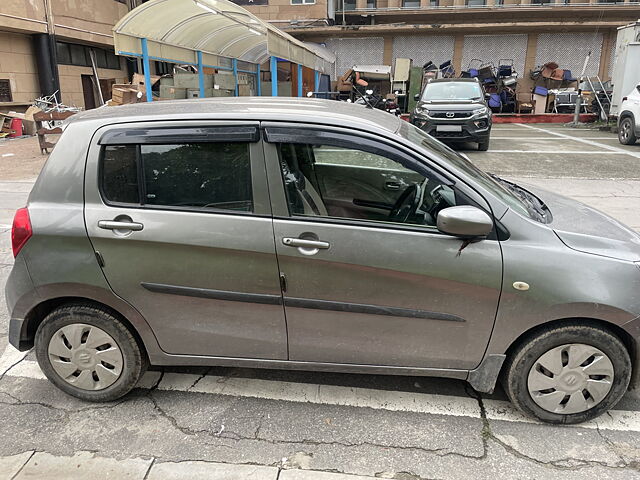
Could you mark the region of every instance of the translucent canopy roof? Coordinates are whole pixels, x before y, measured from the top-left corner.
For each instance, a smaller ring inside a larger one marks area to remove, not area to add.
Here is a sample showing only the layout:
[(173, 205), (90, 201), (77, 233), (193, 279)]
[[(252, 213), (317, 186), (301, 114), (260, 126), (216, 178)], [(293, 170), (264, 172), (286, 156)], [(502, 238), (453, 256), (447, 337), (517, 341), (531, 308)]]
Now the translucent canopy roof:
[(131, 11), (118, 22), (113, 29), (116, 54), (142, 55), (141, 38), (147, 38), (149, 56), (164, 59), (177, 63), (197, 63), (197, 51), (202, 51), (204, 64), (214, 66), (223, 64), (218, 57), (234, 58), (243, 61), (261, 64), (272, 55), (329, 74), (335, 58), (331, 53), (315, 46), (311, 47), (253, 15), (245, 9), (227, 0), (150, 0)]

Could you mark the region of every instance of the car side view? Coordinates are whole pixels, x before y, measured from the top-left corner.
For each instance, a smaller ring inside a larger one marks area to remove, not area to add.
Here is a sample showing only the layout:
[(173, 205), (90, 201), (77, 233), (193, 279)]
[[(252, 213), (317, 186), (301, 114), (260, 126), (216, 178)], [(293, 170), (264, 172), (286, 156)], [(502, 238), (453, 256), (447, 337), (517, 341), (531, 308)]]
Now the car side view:
[(15, 263), (6, 286), (11, 344), (23, 352), (33, 347), (47, 379), (68, 394), (90, 401), (110, 401), (129, 393), (149, 365), (232, 366), (445, 377), (465, 380), (479, 392), (492, 392), (499, 381), (513, 403), (526, 414), (551, 423), (579, 423), (596, 417), (614, 406), (638, 378), (640, 327), (640, 236), (593, 208), (560, 196), (489, 175), (418, 128), (384, 112), (329, 100), (243, 97), (160, 102), (101, 109), (74, 116), (45, 165), (24, 208), (17, 211), (11, 233)]
[(621, 144), (628, 145), (634, 145), (640, 137), (640, 84), (638, 84), (629, 95), (622, 98), (622, 102), (620, 106), (620, 113), (618, 117), (618, 137)]

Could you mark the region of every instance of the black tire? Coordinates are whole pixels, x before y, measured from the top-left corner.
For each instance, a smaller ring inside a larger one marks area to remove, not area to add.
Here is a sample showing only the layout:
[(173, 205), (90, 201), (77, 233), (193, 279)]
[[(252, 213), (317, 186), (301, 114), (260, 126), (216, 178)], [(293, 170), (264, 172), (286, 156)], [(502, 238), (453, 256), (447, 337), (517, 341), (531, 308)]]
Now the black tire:
[(488, 139), (478, 142), (478, 151), (488, 151), (490, 143), (490, 141), (491, 140)]
[[(632, 366), (629, 354), (625, 346), (619, 338), (601, 327), (592, 325), (567, 324), (562, 326), (551, 327), (529, 338), (518, 347), (509, 357), (503, 368), (501, 380), (504, 389), (512, 403), (521, 411), (544, 422), (555, 424), (576, 424), (593, 419), (615, 406), (626, 392), (631, 378)], [(542, 408), (531, 397), (528, 387), (528, 375), (535, 362), (544, 354), (553, 348), (572, 343), (579, 343), (592, 346), (600, 350), (608, 356), (613, 365), (614, 373), (611, 390), (600, 402), (591, 408), (582, 412), (571, 414), (563, 414), (553, 413)]]
[[(136, 384), (148, 366), (146, 357), (129, 329), (116, 317), (108, 310), (94, 306), (79, 304), (62, 306), (54, 310), (42, 321), (37, 330), (35, 338), (35, 349), (38, 362), (43, 372), (52, 383), (66, 393), (83, 400), (95, 402), (106, 402), (115, 400), (127, 394)], [(52, 336), (60, 329), (71, 324), (86, 324), (97, 327), (111, 336), (122, 354), (123, 363), (122, 370), (116, 381), (106, 388), (99, 390), (86, 390), (70, 384), (59, 375), (52, 366), (48, 350)]]
[(632, 145), (636, 143), (637, 139), (635, 132), (635, 127), (634, 122), (632, 117), (627, 116), (620, 121), (618, 128), (618, 136), (620, 144), (628, 145)]

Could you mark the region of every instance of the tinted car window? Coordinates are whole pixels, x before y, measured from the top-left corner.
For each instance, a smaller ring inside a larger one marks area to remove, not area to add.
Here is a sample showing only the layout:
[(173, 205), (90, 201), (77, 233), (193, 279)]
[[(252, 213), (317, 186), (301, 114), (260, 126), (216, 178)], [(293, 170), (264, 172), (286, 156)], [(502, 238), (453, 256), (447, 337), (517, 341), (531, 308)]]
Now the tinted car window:
[[(102, 162), (102, 192), (107, 201), (118, 203), (182, 207), (191, 208), (209, 208), (251, 212), (253, 208), (249, 145), (245, 143), (194, 143), (188, 144), (154, 145), (112, 145), (104, 147)], [(142, 172), (144, 181), (139, 180)]]
[(104, 150), (102, 164), (102, 185), (103, 193), (107, 200), (119, 203), (139, 203), (139, 198), (137, 174), (136, 153), (137, 146), (133, 145), (125, 146), (106, 146)]
[(251, 187), (249, 146), (243, 143), (197, 143), (195, 144), (161, 145), (141, 145), (141, 156), (144, 167), (145, 189), (145, 204), (156, 205), (217, 208), (244, 211), (252, 211), (253, 207)]

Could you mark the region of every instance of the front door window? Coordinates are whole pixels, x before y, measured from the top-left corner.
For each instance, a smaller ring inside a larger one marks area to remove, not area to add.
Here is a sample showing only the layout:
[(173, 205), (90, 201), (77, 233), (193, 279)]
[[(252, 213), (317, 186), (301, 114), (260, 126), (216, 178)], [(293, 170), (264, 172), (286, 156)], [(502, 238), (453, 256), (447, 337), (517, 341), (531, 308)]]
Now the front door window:
[(363, 221), (381, 222), (434, 229), (439, 211), (445, 208), (466, 203), (465, 199), (446, 182), (436, 176), (417, 171), (388, 156), (360, 149), (314, 144), (284, 143), (277, 145), (289, 209), (291, 215), (330, 217)]

